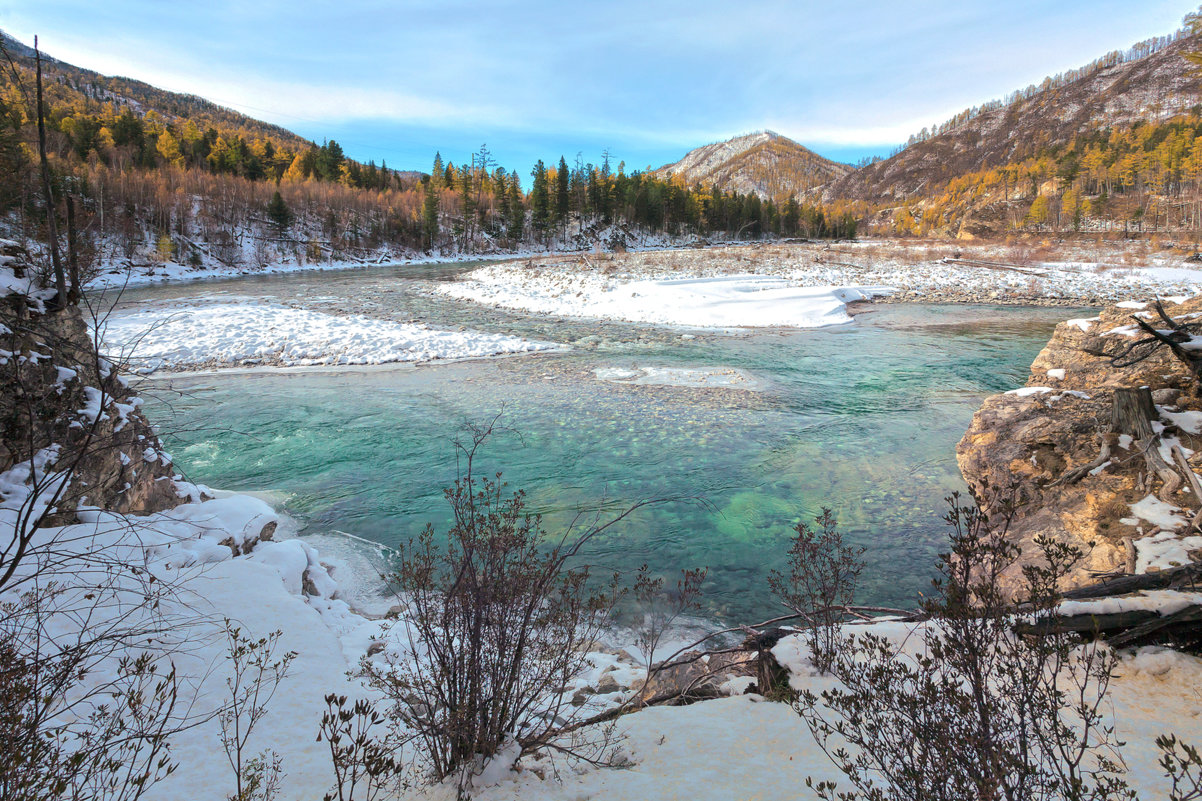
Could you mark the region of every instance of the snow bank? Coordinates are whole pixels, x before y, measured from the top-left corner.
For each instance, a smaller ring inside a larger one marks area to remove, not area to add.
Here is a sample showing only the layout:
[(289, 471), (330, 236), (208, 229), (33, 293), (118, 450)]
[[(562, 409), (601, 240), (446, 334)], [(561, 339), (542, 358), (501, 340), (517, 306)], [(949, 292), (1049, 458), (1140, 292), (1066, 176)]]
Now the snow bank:
[(391, 322), (354, 315), (339, 316), (273, 305), (216, 303), (166, 310), (159, 309), (115, 314), (108, 319), (102, 337), (108, 350), (134, 354), (146, 370), (212, 366), (217, 367), (259, 365), (290, 366), (324, 365), (356, 365), (471, 358), (546, 350), (556, 347), (511, 336), (465, 331), (439, 331), (422, 325)]
[(696, 327), (783, 327), (814, 328), (851, 322), (845, 303), (892, 293), (891, 286), (826, 286), (800, 287), (785, 278), (756, 275), (622, 281), (584, 273), (566, 278), (559, 274), (527, 274), (511, 264), (474, 270), (466, 280), (437, 286), (437, 292), (486, 304), (538, 313)]

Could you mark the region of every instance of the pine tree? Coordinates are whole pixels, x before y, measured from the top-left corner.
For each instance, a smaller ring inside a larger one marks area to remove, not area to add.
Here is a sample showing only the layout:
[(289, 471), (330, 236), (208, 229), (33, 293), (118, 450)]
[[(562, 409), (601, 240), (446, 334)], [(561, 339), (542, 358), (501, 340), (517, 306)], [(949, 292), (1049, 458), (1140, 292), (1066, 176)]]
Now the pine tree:
[(431, 173), (431, 188), (437, 190), (442, 188), (445, 177), (445, 167), (441, 158), (440, 152), (436, 152)]
[(551, 221), (551, 214), (548, 181), (545, 166), (540, 158), (532, 172), (533, 182), (531, 194), (531, 224), (537, 238), (541, 241), (545, 241), (547, 231)]
[(556, 175), (556, 187), (554, 212), (556, 221), (560, 224), (564, 234), (566, 234), (566, 223), (568, 218), (570, 198), (569, 191), (569, 172), (565, 158), (561, 156)]
[(510, 173), (509, 196), (509, 206), (508, 237), (515, 242), (520, 242), (523, 236), (525, 224), (525, 210), (523, 204), (523, 195), (518, 174), (514, 171)]
[(291, 224), (293, 216), (282, 197), (280, 192), (276, 190), (273, 195), (267, 207), (267, 215), (280, 234), (283, 235)]
[[(424, 182), (424, 193), (422, 213), (422, 233), (426, 252), (431, 251), (437, 240), (439, 232), (439, 222), (438, 218), (439, 206), (439, 191), (433, 176)], [(442, 171), (437, 171), (433, 174), (437, 174)]]
[(465, 164), (460, 172), (460, 192), (463, 234), (463, 246), (465, 250), (473, 237), (476, 205), (473, 187), (473, 175), (469, 165)]

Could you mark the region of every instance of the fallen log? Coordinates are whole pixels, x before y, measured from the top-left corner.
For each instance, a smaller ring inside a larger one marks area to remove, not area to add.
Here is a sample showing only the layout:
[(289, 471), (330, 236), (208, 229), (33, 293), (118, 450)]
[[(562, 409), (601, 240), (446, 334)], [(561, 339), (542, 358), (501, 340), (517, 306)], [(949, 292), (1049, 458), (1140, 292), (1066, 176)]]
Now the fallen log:
[(1162, 571), (1121, 577), (1100, 582), (1065, 592), (1061, 596), (1066, 600), (1084, 600), (1122, 595), (1142, 590), (1163, 589), (1202, 589), (1202, 565), (1197, 563)]
[(1042, 636), (1071, 633), (1097, 634), (1133, 628), (1160, 617), (1159, 613), (1149, 610), (1133, 610), (1128, 612), (1058, 616), (1054, 615), (1043, 618), (1034, 623), (1020, 624), (1014, 628), (1019, 634)]
[(1155, 644), (1175, 640), (1196, 642), (1202, 638), (1202, 605), (1192, 605), (1168, 615), (1158, 615), (1153, 619), (1106, 638), (1113, 647), (1130, 647)]

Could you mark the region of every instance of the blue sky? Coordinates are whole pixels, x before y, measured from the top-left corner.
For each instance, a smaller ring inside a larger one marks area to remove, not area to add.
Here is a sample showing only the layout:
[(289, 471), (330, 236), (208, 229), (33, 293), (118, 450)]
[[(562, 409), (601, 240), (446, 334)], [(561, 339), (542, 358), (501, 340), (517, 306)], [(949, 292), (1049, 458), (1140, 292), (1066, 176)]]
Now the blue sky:
[(1194, 4), (1164, 0), (825, 2), (626, 0), (591, 2), (384, 0), (149, 2), (142, 0), (0, 0), (0, 27), (28, 44), (37, 33), (46, 52), (77, 65), (199, 95), (315, 139), (334, 138), (357, 160), (386, 160), (390, 167), (428, 170), (435, 151), (460, 164), (485, 143), (501, 165), (527, 170), (537, 158), (599, 161), (605, 148), (630, 169), (661, 166), (702, 144), (757, 130), (774, 129), (831, 158), (849, 161), (888, 151), (908, 135), (972, 106), (1148, 37), (1171, 32)]

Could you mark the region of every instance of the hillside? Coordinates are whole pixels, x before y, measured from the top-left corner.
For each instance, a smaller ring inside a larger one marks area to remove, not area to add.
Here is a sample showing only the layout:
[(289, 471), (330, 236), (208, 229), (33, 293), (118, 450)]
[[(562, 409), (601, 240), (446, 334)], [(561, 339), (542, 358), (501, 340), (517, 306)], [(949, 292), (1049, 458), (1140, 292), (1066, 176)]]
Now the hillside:
[(754, 194), (763, 199), (782, 203), (819, 185), (834, 181), (852, 172), (852, 167), (826, 159), (790, 139), (770, 131), (736, 137), (694, 149), (677, 162), (662, 167), (652, 173), (658, 177), (675, 177), (687, 186), (699, 185), (742, 194)]
[[(1197, 222), (1170, 218), (1168, 210), (1151, 208), (1185, 191), (1183, 164), (1194, 144), (1192, 130), (1182, 138), (1182, 127), (1193, 128), (1199, 101), (1198, 83), (1182, 53), (1199, 47), (1199, 39), (1179, 33), (1140, 44), (1125, 53), (1110, 53), (1092, 64), (958, 115), (932, 132), (923, 131), (896, 155), (837, 178), (813, 194), (827, 202), (858, 203), (862, 214), (888, 232), (971, 236), (994, 235), (1017, 229), (1069, 228), (1124, 229), (1131, 223), (1146, 231), (1146, 220), (1158, 212), (1167, 215), (1159, 227), (1168, 230)], [(1073, 205), (1061, 218), (1058, 207), (1067, 192)], [(1102, 199), (1084, 213), (1079, 204)], [(1172, 139), (1164, 154), (1156, 150)]]
[[(141, 116), (151, 109), (169, 121), (191, 121), (202, 129), (209, 127), (236, 132), (249, 138), (272, 139), (280, 146), (296, 151), (314, 147), (313, 143), (282, 127), (261, 121), (193, 95), (167, 91), (137, 80), (116, 76), (108, 76), (55, 59), (52, 55), (43, 52), (43, 69), (46, 81), (56, 83), (64, 90), (98, 104), (107, 104), (119, 113), (127, 109)], [(32, 70), (34, 63), (34, 50), (0, 30), (0, 44), (17, 65)]]

